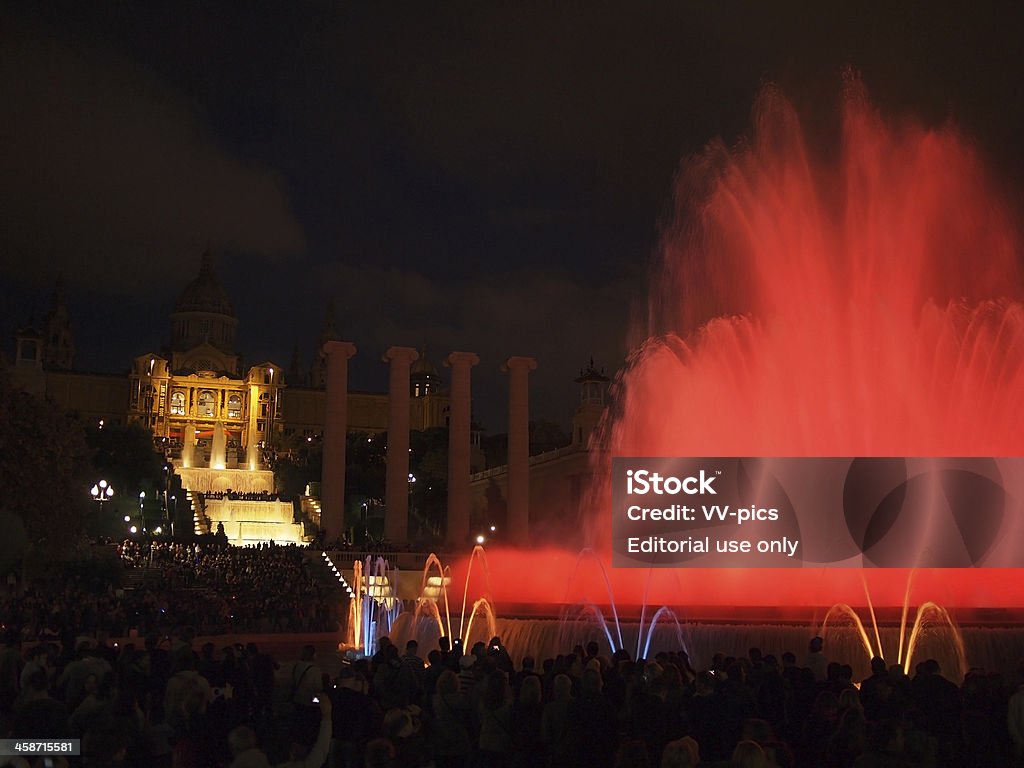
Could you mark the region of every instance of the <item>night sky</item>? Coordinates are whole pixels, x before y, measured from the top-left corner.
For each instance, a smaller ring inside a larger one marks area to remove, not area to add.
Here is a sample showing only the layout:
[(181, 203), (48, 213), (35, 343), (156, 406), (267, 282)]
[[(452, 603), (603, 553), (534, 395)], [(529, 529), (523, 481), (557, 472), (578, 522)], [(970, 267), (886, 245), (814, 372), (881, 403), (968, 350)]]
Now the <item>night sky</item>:
[(239, 349), (248, 365), (269, 359), (287, 367), (295, 344), (308, 367), (332, 297), (340, 333), (360, 348), (351, 368), (354, 388), (385, 388), (387, 371), (379, 356), (388, 345), (426, 346), (436, 363), (452, 348), (481, 354), (474, 382), (477, 415), (491, 433), (503, 431), (506, 384), (497, 366), (507, 355), (532, 354), (540, 359), (532, 389), (534, 415), (568, 424), (576, 396), (573, 379), (591, 356), (611, 372), (623, 362), (632, 307), (642, 305), (648, 268), (679, 163), (718, 135), (731, 143), (744, 134), (760, 83), (777, 81), (825, 134), (835, 111), (843, 65), (856, 67), (883, 111), (936, 123), (952, 118), (979, 142), (1017, 203), (1024, 169), (1024, 27), (1018, 5), (836, 2), (562, 3), (356, 3), (84, 2), (6, 3), (0, 11), (0, 277), (5, 288), (0, 320), (4, 354), (11, 357), (15, 328), (45, 313), (56, 276), (66, 280), (81, 370), (126, 371), (132, 356), (159, 349), (167, 340), (170, 311), (209, 243), (239, 318)]

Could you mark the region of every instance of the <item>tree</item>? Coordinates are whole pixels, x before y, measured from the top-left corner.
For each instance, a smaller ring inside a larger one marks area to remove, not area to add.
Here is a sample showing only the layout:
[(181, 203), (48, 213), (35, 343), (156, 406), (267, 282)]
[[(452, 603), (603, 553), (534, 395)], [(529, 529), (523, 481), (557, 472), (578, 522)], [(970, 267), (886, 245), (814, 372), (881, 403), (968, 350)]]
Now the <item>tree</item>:
[(346, 450), (346, 509), (350, 509), (366, 500), (370, 500), (375, 503), (383, 503), (385, 492), (386, 460), (386, 450), (387, 440), (386, 435), (375, 435), (358, 432), (353, 432), (348, 434)]
[(91, 508), (88, 489), (93, 481), (88, 479), (89, 453), (82, 424), (54, 406), (52, 402), (14, 388), (4, 374), (0, 376), (0, 506), (21, 520), (25, 528), (29, 546), (38, 546), (49, 555), (70, 548), (77, 540), (86, 523)]
[(446, 531), (448, 482), (448, 430), (445, 426), (411, 433), (410, 472), (416, 480), (410, 484), (410, 511), (415, 527), (410, 530), (424, 538), (437, 539), (442, 537)]
[(561, 426), (551, 421), (541, 420), (529, 422), (529, 452), (531, 456), (543, 453), (567, 446), (571, 443), (571, 437), (563, 430)]
[[(161, 500), (164, 483), (162, 472), (163, 456), (154, 449), (152, 430), (132, 422), (124, 426), (108, 424), (98, 426), (91, 424), (85, 428), (85, 437), (91, 455), (92, 471), (89, 480), (90, 484), (104, 478), (116, 490), (113, 499), (95, 511), (103, 513), (92, 528), (94, 535), (118, 537), (126, 534), (125, 526), (131, 524), (143, 529), (160, 524), (164, 518)], [(130, 523), (123, 523), (121, 515), (130, 515)]]
[(86, 440), (91, 452), (93, 469), (95, 473), (113, 483), (117, 492), (135, 495), (142, 490), (156, 490), (162, 488), (161, 470), (163, 465), (162, 457), (154, 450), (152, 431), (135, 423), (124, 426), (105, 425), (101, 427), (89, 426), (85, 432)]
[(284, 499), (293, 499), (305, 494), (307, 485), (320, 482), (322, 470), (322, 456), (323, 446), (321, 438), (297, 438), (287, 452), (280, 452), (274, 465), (275, 487)]
[[(559, 424), (545, 420), (529, 422), (529, 454), (533, 456), (567, 446), (571, 443), (571, 438)], [(508, 460), (507, 446), (508, 436), (506, 433), (484, 436), (480, 444), (485, 455), (486, 465), (489, 468), (506, 465)]]

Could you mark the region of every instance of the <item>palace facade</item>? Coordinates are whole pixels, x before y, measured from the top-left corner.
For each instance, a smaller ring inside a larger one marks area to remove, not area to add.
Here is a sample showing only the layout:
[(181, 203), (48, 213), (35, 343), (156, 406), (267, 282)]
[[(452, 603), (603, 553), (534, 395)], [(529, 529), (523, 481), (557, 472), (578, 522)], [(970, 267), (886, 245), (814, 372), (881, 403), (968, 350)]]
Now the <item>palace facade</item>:
[[(136, 356), (127, 375), (80, 372), (74, 369), (75, 345), (61, 282), (57, 283), (50, 310), (40, 324), (31, 323), (18, 332), (11, 375), (14, 385), (45, 398), (91, 425), (138, 423), (150, 430), (156, 443), (188, 492), (198, 532), (213, 532), (221, 524), (232, 543), (308, 540), (320, 520), (318, 499), (303, 499), (301, 516), (294, 516), (291, 502), (267, 501), (275, 492), (272, 464), (277, 453), (324, 434), (326, 420), (327, 344), (340, 340), (329, 308), (310, 371), (299, 371), (294, 353), (288, 369), (275, 360), (244, 366), (236, 346), (238, 323), (230, 298), (216, 276), (212, 257), (205, 253), (196, 277), (184, 287), (170, 315), (167, 346)], [(592, 365), (577, 378), (580, 394), (570, 445), (529, 458), (529, 526), (541, 530), (545, 520), (572, 518), (591, 479), (588, 445), (604, 411), (608, 379)], [(507, 521), (508, 466), (485, 468), (477, 431), (472, 438), (468, 503), (474, 536)], [(448, 426), (451, 398), (435, 365), (421, 352), (409, 367), (409, 431)], [(347, 390), (347, 432), (381, 434), (389, 428), (389, 394)]]
[[(338, 338), (330, 310), (309, 372), (269, 360), (243, 367), (236, 346), (238, 323), (230, 298), (216, 276), (212, 256), (203, 254), (198, 275), (184, 287), (171, 313), (168, 346), (136, 356), (128, 375), (80, 372), (74, 369), (74, 342), (62, 284), (58, 280), (50, 310), (41, 324), (31, 323), (18, 331), (12, 377), (16, 386), (53, 400), (56, 406), (79, 415), (86, 423), (139, 423), (153, 431), (154, 438), (178, 466), (254, 470), (266, 468), (271, 452), (297, 439), (322, 435), (325, 403), (324, 344)], [(423, 430), (447, 424), (448, 400), (439, 371), (424, 353), (412, 366), (410, 378), (410, 422), (412, 429)], [(352, 391), (348, 397), (349, 429), (354, 432), (379, 433), (387, 430), (388, 394)]]
[[(155, 444), (180, 478), (194, 509), (197, 530), (210, 533), (222, 524), (231, 542), (238, 544), (267, 540), (300, 541), (312, 534), (293, 518), (291, 502), (263, 501), (274, 494), (273, 459), (277, 451), (323, 435), (326, 399), (323, 345), (338, 338), (330, 311), (311, 370), (305, 373), (270, 360), (244, 366), (235, 344), (239, 325), (229, 296), (217, 278), (212, 257), (205, 252), (197, 276), (184, 287), (170, 315), (169, 341), (165, 348), (136, 356), (127, 375), (80, 372), (74, 369), (74, 341), (62, 284), (58, 281), (49, 311), (41, 323), (32, 322), (18, 331), (11, 379), (15, 386), (52, 401), (57, 408), (76, 414), (84, 423), (102, 426), (137, 423), (152, 431)], [(447, 425), (448, 397), (435, 365), (423, 354), (410, 371), (410, 427), (420, 430)], [(388, 394), (352, 391), (348, 395), (349, 431), (366, 433), (385, 433), (388, 423)], [(308, 508), (310, 522), (317, 523), (315, 503)], [(228, 490), (249, 497), (238, 500), (227, 495)]]

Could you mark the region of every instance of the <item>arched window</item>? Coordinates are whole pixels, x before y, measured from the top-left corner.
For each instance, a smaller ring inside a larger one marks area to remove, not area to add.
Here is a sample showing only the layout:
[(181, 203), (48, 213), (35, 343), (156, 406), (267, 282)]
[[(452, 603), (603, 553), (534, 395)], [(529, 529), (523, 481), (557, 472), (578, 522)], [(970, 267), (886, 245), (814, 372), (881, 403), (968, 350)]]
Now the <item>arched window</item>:
[(214, 415), (215, 397), (213, 392), (207, 390), (200, 392), (199, 399), (199, 404), (198, 415), (201, 417), (205, 417), (212, 418)]
[(603, 405), (604, 399), (603, 387), (601, 383), (596, 381), (586, 381), (581, 389), (581, 402), (584, 404), (592, 404)]
[(174, 391), (171, 396), (171, 402), (170, 406), (171, 410), (171, 415), (185, 415), (185, 394), (180, 391)]
[(241, 419), (241, 397), (237, 394), (233, 394), (228, 397), (227, 408), (228, 412), (226, 416), (230, 419)]

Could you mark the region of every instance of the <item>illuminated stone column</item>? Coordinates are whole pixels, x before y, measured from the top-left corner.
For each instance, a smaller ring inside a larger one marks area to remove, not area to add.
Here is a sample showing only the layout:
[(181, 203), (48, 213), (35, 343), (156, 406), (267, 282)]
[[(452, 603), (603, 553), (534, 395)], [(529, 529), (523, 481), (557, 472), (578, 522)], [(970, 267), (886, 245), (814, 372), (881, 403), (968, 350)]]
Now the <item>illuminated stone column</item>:
[(469, 532), (470, 506), (469, 478), (470, 473), (471, 431), (471, 367), (479, 363), (477, 354), (464, 352), (452, 352), (444, 363), (451, 367), (449, 426), (447, 543), (456, 547), (466, 544)]
[(261, 469), (262, 455), (259, 444), (258, 417), (260, 404), (259, 399), (260, 390), (258, 385), (254, 383), (250, 376), (248, 388), (248, 421), (246, 462), (248, 470), (253, 471)]
[(348, 361), (356, 352), (355, 344), (344, 341), (327, 341), (324, 346), (327, 362), (325, 421), (323, 441), (321, 496), (321, 527), (325, 530), (325, 542), (333, 542), (345, 532), (344, 510), (345, 490), (348, 388)]
[(529, 534), (529, 395), (528, 374), (538, 366), (534, 357), (509, 357), (501, 368), (509, 375), (509, 402), (507, 500), (509, 536), (512, 543), (523, 545), (528, 542)]
[(183, 430), (182, 439), (183, 444), (182, 451), (182, 463), (186, 468), (195, 466), (195, 453), (196, 441), (195, 434), (196, 430), (194, 421), (187, 421), (184, 426)]
[(407, 543), (409, 489), (410, 393), (410, 366), (418, 357), (417, 351), (410, 347), (395, 347), (388, 348), (382, 359), (390, 364), (388, 411), (388, 427), (385, 502), (385, 537), (392, 545), (401, 546)]
[(219, 418), (215, 423), (212, 441), (210, 468), (224, 470), (226, 466), (226, 437), (223, 423)]

